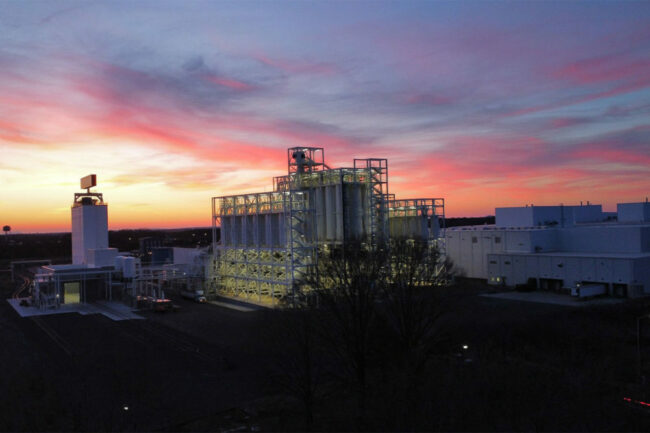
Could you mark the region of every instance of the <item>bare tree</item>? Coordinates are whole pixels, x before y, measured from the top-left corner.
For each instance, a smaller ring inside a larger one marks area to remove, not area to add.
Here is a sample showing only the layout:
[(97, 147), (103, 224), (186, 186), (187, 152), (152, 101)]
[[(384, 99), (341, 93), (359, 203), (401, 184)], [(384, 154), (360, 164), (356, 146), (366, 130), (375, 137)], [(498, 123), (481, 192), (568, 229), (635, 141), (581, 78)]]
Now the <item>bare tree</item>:
[(312, 310), (306, 308), (284, 309), (276, 315), (275, 326), (270, 330), (274, 333), (272, 337), (276, 351), (276, 364), (278, 371), (276, 378), (280, 386), (289, 394), (300, 400), (303, 404), (305, 420), (305, 431), (311, 431), (314, 421), (314, 406), (321, 390), (323, 374), (322, 370), (323, 356), (322, 352), (319, 348), (318, 335), (316, 331), (317, 319)]
[(400, 429), (411, 429), (417, 404), (420, 383), (429, 361), (434, 354), (441, 335), (440, 319), (450, 308), (447, 286), (453, 274), (453, 267), (451, 262), (441, 255), (439, 250), (427, 242), (408, 239), (391, 240), (390, 257), (390, 275), (388, 283), (381, 286), (381, 315), (385, 322), (389, 333), (386, 337), (391, 343), (395, 361), (393, 376), (398, 392), (404, 394), (397, 401), (403, 402)]
[(368, 394), (371, 385), (380, 384), (371, 380), (371, 372), (377, 371), (375, 361), (389, 362), (386, 371), (406, 405), (401, 418), (408, 419), (415, 405), (410, 404), (417, 394), (418, 380), (435, 349), (438, 322), (445, 309), (440, 288), (450, 280), (451, 264), (444, 261), (437, 249), (424, 242), (415, 242), (411, 240), (401, 240), (371, 248), (360, 242), (349, 242), (342, 246), (320, 252), (317, 271), (308, 275), (301, 283), (312, 288), (318, 307), (310, 313), (317, 316), (318, 333), (338, 361), (335, 368), (354, 384), (357, 398), (357, 428), (362, 429), (367, 426)]
[(357, 398), (357, 428), (362, 429), (365, 423), (369, 367), (373, 346), (372, 342), (374, 327), (377, 321), (377, 297), (386, 281), (387, 249), (382, 246), (370, 249), (360, 242), (349, 242), (344, 246), (331, 249), (325, 254), (320, 255), (317, 272), (306, 276), (306, 283), (313, 289), (317, 299), (320, 322), (320, 334), (328, 347), (340, 362), (341, 371), (355, 383)]

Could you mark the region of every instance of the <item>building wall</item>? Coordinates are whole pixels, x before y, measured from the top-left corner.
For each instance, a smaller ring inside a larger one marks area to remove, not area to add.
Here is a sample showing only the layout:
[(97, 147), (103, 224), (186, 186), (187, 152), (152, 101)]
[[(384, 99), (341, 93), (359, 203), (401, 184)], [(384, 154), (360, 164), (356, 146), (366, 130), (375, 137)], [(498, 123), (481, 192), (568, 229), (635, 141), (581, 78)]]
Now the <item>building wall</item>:
[(510, 286), (527, 283), (529, 278), (534, 278), (538, 280), (559, 280), (562, 288), (570, 288), (575, 287), (577, 283), (604, 283), (612, 290), (614, 284), (626, 285), (631, 292), (634, 287), (640, 287), (640, 292), (627, 294), (632, 296), (650, 293), (650, 257), (606, 257), (583, 255), (585, 256), (569, 256), (561, 253), (549, 254), (488, 254), (488, 261), (489, 265), (488, 280), (491, 284), (504, 284)]
[(535, 225), (533, 217), (533, 207), (512, 207), (508, 208), (495, 208), (495, 225), (498, 227), (531, 227)]
[(647, 294), (650, 293), (650, 257), (646, 257), (639, 260), (634, 263), (634, 268), (633, 272), (634, 274), (633, 283), (636, 285), (643, 284), (643, 294)]
[(579, 226), (568, 228), (558, 229), (559, 248), (564, 251), (578, 252), (625, 253), (635, 253), (650, 252), (647, 240), (649, 236), (650, 227), (619, 225), (614, 224), (607, 226), (598, 225), (588, 226)]
[(557, 231), (550, 229), (523, 230), (487, 229), (482, 228), (478, 229), (448, 229), (446, 233), (446, 244), (447, 254), (457, 268), (462, 270), (467, 277), (488, 279), (488, 254), (508, 252), (517, 253), (528, 253), (555, 250), (557, 243)]
[(621, 203), (617, 204), (618, 222), (650, 222), (650, 202), (641, 202), (639, 203)]
[(102, 249), (88, 249), (86, 252), (86, 256), (87, 264), (91, 267), (95, 267), (114, 266), (116, 258), (118, 254), (118, 250), (115, 248), (106, 248)]
[(71, 212), (72, 216), (72, 246), (73, 264), (87, 264), (87, 249), (101, 249), (108, 248), (108, 230), (107, 205), (80, 205), (72, 208)]
[(495, 225), (498, 227), (533, 227), (550, 225), (551, 226), (569, 227), (577, 223), (594, 222), (602, 221), (604, 218), (601, 205), (581, 205), (579, 206), (540, 206), (497, 208), (495, 210)]
[(618, 225), (606, 226), (594, 225), (582, 227), (534, 229), (526, 230), (482, 227), (446, 230), (447, 255), (467, 277), (485, 279), (492, 284), (504, 284), (510, 286), (527, 283), (529, 278), (560, 281), (563, 287), (574, 287), (577, 282), (605, 282), (612, 290), (614, 284), (627, 285), (630, 297), (650, 291), (650, 258), (628, 257), (602, 257), (603, 254), (635, 255), (650, 253), (650, 226)]

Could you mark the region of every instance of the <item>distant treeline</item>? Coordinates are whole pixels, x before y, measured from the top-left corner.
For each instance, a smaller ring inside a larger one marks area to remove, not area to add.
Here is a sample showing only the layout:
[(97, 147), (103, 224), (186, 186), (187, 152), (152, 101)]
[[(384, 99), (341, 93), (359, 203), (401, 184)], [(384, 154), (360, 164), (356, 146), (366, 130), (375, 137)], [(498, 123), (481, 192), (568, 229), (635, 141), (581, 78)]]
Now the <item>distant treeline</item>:
[[(50, 259), (57, 263), (71, 262), (71, 233), (67, 233), (25, 234), (13, 234), (6, 236), (1, 236), (0, 243), (0, 262), (6, 262), (13, 260), (40, 259)], [(109, 231), (109, 246), (125, 252), (139, 252), (141, 238), (152, 238), (159, 239), (162, 246), (191, 247), (210, 245), (212, 238), (210, 228), (194, 228), (190, 229), (158, 230), (148, 230), (144, 229)]]
[(473, 225), (486, 225), (495, 224), (495, 216), (486, 216), (484, 217), (468, 217), (450, 218), (446, 218), (445, 221), (446, 227), (470, 226)]
[[(4, 262), (12, 260), (35, 259), (51, 259), (56, 263), (62, 263), (69, 262), (71, 258), (71, 233), (26, 234), (11, 234), (0, 239), (0, 261)], [(210, 245), (212, 237), (210, 228), (189, 228), (187, 229), (169, 229), (165, 230), (129, 229), (125, 230), (109, 231), (109, 246), (121, 251), (138, 253), (140, 248), (140, 238), (152, 238), (159, 239), (162, 246), (189, 247), (201, 247)], [(494, 215), (484, 217), (473, 217), (447, 218), (445, 222), (447, 227), (475, 225), (494, 224), (495, 220)]]

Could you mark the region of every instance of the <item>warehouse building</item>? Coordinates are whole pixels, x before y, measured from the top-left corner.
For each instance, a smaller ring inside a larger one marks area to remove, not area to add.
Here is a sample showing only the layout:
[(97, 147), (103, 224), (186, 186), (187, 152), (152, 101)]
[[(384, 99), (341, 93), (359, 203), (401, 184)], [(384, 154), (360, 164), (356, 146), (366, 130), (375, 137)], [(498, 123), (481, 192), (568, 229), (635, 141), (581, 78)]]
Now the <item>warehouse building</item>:
[(622, 203), (617, 206), (617, 220), (603, 211), (601, 205), (557, 206), (532, 206), (495, 209), (496, 220), (494, 225), (460, 227), (446, 230), (447, 255), (467, 277), (483, 279), (494, 285), (514, 286), (527, 284), (542, 289), (579, 293), (578, 287), (598, 285), (606, 294), (623, 297), (637, 297), (650, 294), (650, 205), (647, 201), (639, 203)]

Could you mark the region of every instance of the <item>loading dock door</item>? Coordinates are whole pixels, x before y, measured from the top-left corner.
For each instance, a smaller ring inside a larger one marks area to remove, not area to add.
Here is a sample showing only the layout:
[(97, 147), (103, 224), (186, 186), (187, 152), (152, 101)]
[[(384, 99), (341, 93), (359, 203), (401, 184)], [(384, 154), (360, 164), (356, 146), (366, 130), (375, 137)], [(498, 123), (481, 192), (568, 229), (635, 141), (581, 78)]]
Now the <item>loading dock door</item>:
[(63, 302), (66, 304), (79, 303), (80, 301), (80, 282), (68, 282), (64, 284), (64, 298)]

